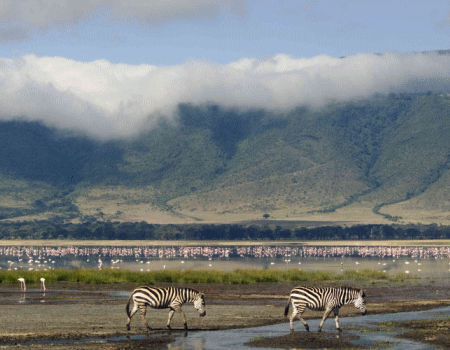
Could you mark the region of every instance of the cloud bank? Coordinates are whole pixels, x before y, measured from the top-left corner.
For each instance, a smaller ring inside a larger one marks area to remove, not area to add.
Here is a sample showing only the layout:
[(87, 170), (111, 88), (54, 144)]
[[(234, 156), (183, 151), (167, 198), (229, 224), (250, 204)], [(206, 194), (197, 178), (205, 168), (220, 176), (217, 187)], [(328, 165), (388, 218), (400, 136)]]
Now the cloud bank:
[(342, 58), (319, 56), (311, 58), (297, 58), (282, 54), (263, 60), (244, 58), (225, 65), (196, 61), (174, 66), (164, 66), (113, 64), (105, 60), (89, 62), (79, 62), (59, 57), (38, 57), (30, 55), (15, 59), (0, 59), (0, 119), (7, 120), (22, 118), (29, 120), (39, 120), (56, 127), (82, 131), (94, 136), (103, 138), (131, 136), (155, 124), (161, 114), (170, 118), (175, 114), (178, 103), (217, 103), (226, 107), (251, 108), (265, 108), (271, 110), (285, 111), (300, 105), (320, 106), (332, 101), (341, 101), (369, 97), (375, 93), (428, 90), (450, 91), (450, 56), (430, 54), (413, 53), (407, 54), (385, 53), (381, 55), (371, 54), (360, 54)]
[(220, 13), (229, 13), (235, 15), (245, 15), (246, 9), (246, 2), (241, 0), (161, 0), (155, 1), (129, 0), (21, 0), (0, 0), (0, 43), (12, 43), (27, 40), (37, 35), (42, 35), (53, 29), (63, 30), (80, 24), (91, 22), (100, 18), (104, 23), (118, 23), (132, 25), (155, 26), (178, 19), (187, 20), (212, 20), (217, 18)]

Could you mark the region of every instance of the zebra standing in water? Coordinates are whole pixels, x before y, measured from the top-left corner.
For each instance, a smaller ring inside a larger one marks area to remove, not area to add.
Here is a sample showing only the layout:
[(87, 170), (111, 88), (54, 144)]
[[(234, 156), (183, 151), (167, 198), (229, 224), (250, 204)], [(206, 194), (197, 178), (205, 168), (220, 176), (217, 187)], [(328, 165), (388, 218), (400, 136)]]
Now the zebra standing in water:
[(333, 287), (297, 287), (292, 290), (287, 304), (285, 310), (285, 317), (288, 313), (290, 304), (292, 303), (293, 311), (290, 318), (290, 328), (292, 332), (294, 330), (293, 323), (294, 318), (298, 315), (300, 320), (304, 325), (307, 331), (310, 331), (307, 322), (301, 317), (306, 308), (315, 311), (325, 311), (324, 315), (318, 330), (320, 332), (323, 325), (332, 310), (335, 316), (336, 328), (341, 333), (338, 316), (339, 310), (343, 305), (354, 303), (355, 307), (361, 311), (364, 316), (367, 312), (365, 302), (365, 294), (363, 290), (355, 288), (347, 287), (331, 288)]
[[(204, 294), (189, 288), (181, 288), (169, 287), (165, 288), (147, 287), (143, 286), (138, 288), (133, 291), (127, 301), (126, 310), (128, 316), (127, 325), (127, 330), (130, 330), (131, 317), (140, 309), (142, 320), (149, 330), (152, 330), (145, 318), (147, 306), (156, 309), (170, 308), (167, 326), (171, 330), (170, 324), (175, 311), (181, 314), (183, 318), (185, 331), (187, 328), (186, 316), (180, 307), (187, 302), (192, 302), (202, 317), (206, 315)], [(133, 308), (130, 312), (130, 306), (132, 300), (133, 302)]]

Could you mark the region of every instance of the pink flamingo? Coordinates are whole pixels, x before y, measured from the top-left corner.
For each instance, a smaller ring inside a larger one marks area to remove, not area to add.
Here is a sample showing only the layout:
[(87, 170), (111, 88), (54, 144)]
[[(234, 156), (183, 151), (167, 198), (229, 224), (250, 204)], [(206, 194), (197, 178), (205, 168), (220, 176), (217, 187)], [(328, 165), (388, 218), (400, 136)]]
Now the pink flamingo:
[(24, 278), (18, 278), (18, 280), (20, 283), (21, 284), (21, 288), (22, 292), (25, 292), (26, 291), (26, 287), (25, 280)]
[(45, 282), (45, 278), (40, 278), (41, 286), (40, 284), (40, 289), (43, 293), (44, 292), (46, 291)]

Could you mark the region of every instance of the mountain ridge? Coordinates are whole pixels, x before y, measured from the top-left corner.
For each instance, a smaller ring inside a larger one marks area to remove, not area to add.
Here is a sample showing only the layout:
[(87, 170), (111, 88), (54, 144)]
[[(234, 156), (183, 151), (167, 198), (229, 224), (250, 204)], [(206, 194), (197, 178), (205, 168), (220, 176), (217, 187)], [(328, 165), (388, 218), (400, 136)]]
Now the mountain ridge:
[[(0, 218), (21, 220), (45, 217), (82, 221), (92, 217), (120, 221), (213, 222), (260, 219), (264, 213), (280, 219), (316, 219), (357, 222), (365, 215), (369, 221), (404, 220), (423, 220), (432, 216), (436, 222), (447, 222), (449, 203), (442, 195), (432, 199), (437, 193), (449, 193), (450, 163), (450, 96), (445, 93), (392, 93), (387, 95), (378, 94), (369, 99), (332, 103), (320, 109), (301, 106), (288, 112), (277, 112), (262, 110), (242, 110), (218, 106), (181, 104), (174, 122), (161, 119), (156, 127), (130, 139), (99, 141), (49, 128), (41, 123), (20, 121), (0, 122), (0, 133), (7, 141), (0, 144)], [(434, 213), (416, 216), (421, 211)]]

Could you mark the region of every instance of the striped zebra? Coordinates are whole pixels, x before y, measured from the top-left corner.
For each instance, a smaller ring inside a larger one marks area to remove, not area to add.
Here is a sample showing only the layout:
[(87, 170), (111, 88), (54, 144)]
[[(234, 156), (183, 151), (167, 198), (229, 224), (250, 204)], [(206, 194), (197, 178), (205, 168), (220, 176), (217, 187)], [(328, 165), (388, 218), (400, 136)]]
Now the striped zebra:
[(341, 333), (338, 316), (339, 310), (343, 305), (354, 303), (355, 307), (361, 311), (364, 316), (367, 312), (365, 302), (365, 294), (363, 290), (349, 287), (340, 287), (336, 288), (328, 287), (303, 287), (299, 286), (292, 290), (287, 304), (285, 308), (285, 316), (289, 315), (288, 314), (290, 304), (292, 303), (293, 311), (290, 317), (290, 328), (292, 332), (294, 330), (293, 323), (294, 318), (298, 315), (300, 320), (304, 325), (307, 331), (310, 331), (307, 322), (301, 317), (306, 308), (315, 311), (325, 311), (324, 315), (318, 329), (320, 333), (323, 325), (332, 310), (335, 316), (336, 328)]
[[(133, 291), (127, 301), (126, 310), (128, 316), (127, 325), (127, 330), (130, 330), (130, 324), (132, 316), (139, 310), (140, 310), (142, 320), (148, 329), (152, 330), (145, 317), (147, 306), (156, 309), (170, 308), (167, 326), (171, 330), (170, 324), (175, 311), (181, 314), (183, 318), (185, 331), (187, 328), (186, 316), (180, 307), (187, 302), (192, 302), (202, 317), (206, 315), (204, 294), (189, 288), (181, 288), (169, 287), (165, 288), (147, 287), (143, 286), (138, 288)], [(130, 310), (131, 301), (133, 301), (133, 307), (131, 311)]]

